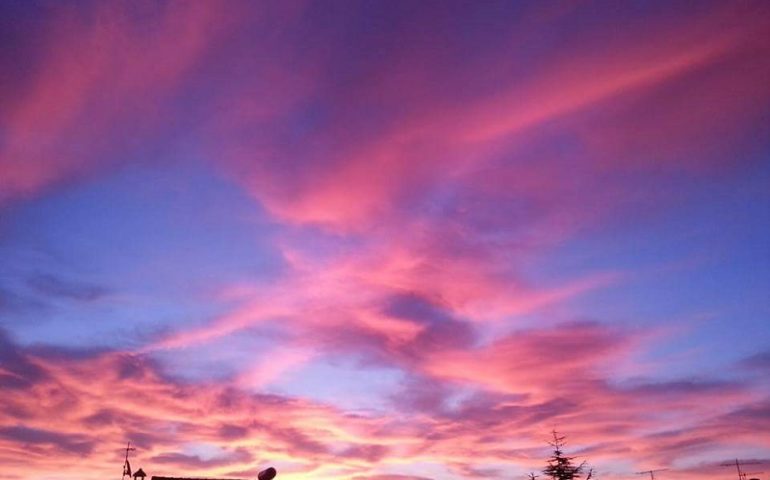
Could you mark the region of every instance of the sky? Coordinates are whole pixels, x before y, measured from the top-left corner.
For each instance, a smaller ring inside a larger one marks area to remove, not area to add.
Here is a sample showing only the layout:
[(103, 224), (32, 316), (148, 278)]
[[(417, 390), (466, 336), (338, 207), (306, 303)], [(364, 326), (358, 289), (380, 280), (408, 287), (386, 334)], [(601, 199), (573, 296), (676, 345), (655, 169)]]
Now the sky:
[(657, 480), (734, 480), (736, 470), (719, 464), (742, 459), (753, 478), (770, 479), (770, 103), (770, 3), (763, 1), (318, 1), (0, 1), (0, 479), (118, 479), (128, 440), (136, 447), (130, 463), (152, 475), (253, 478), (271, 464), (284, 480), (519, 480), (544, 468), (553, 429), (567, 435), (566, 452), (589, 463), (597, 480), (638, 480), (636, 472), (661, 468)]

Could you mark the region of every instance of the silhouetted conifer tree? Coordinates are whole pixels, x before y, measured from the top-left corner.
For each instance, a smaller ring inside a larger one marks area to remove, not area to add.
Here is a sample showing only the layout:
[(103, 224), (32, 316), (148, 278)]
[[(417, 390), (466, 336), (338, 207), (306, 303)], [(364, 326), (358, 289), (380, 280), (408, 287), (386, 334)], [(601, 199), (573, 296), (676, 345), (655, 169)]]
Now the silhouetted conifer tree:
[(548, 443), (554, 448), (553, 453), (548, 460), (548, 464), (543, 471), (543, 473), (554, 480), (574, 480), (580, 478), (583, 472), (585, 466), (585, 462), (578, 465), (574, 465), (573, 461), (575, 457), (571, 457), (565, 456), (563, 451), (565, 436), (560, 436), (554, 429), (553, 433), (553, 441)]

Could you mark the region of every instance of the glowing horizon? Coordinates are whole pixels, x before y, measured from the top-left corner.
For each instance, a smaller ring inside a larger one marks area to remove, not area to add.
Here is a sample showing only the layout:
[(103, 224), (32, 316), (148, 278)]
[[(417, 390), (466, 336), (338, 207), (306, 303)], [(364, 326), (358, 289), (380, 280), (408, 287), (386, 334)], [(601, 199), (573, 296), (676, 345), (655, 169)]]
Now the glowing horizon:
[(279, 479), (390, 480), (523, 479), (544, 467), (552, 429), (567, 435), (567, 453), (590, 462), (597, 480), (631, 480), (641, 471), (665, 469), (656, 480), (732, 479), (736, 473), (720, 463), (758, 460), (770, 466), (770, 5), (766, 2), (283, 2), (29, 2), (0, 3), (0, 480), (118, 478), (127, 440), (136, 446), (131, 465), (153, 475), (254, 478), (263, 467), (276, 466)]

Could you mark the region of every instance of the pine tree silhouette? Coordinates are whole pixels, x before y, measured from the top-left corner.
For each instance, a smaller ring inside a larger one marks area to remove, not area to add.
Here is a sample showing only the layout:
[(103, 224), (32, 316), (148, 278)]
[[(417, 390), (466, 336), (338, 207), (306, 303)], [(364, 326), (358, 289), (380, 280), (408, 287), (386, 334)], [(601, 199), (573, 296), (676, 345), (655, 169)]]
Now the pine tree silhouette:
[(563, 448), (565, 444), (565, 436), (560, 436), (555, 430), (552, 431), (553, 441), (548, 443), (554, 448), (553, 453), (548, 460), (548, 464), (542, 472), (554, 480), (574, 480), (581, 477), (586, 463), (585, 461), (578, 465), (574, 465), (573, 461), (575, 457), (569, 457), (564, 455)]

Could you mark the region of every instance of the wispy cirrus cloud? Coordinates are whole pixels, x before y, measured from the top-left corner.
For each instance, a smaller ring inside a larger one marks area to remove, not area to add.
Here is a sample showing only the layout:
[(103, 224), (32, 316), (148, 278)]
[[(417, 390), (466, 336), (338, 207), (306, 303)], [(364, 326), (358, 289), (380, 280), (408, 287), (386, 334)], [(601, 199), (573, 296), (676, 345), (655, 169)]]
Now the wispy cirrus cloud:
[[(638, 43), (635, 28), (606, 45), (577, 28), (571, 35), (584, 41), (569, 45), (553, 61), (516, 76), (496, 69), (511, 63), (530, 52), (515, 39), (506, 38), (507, 58), (492, 58), (493, 71), (500, 74), (495, 88), (478, 88), (474, 97), (443, 98), (429, 91), (445, 92), (441, 84), (468, 81), (462, 74), (456, 78), (440, 69), (426, 71), (419, 66), (433, 63), (427, 51), (416, 47), (404, 56), (384, 56), (384, 61), (370, 64), (372, 83), (352, 84), (353, 94), (332, 97), (337, 103), (328, 106), (318, 92), (308, 92), (304, 101), (325, 112), (326, 122), (307, 120), (314, 126), (302, 137), (303, 143), (274, 142), (275, 138), (243, 138), (224, 135), (212, 146), (219, 152), (233, 152), (215, 155), (227, 166), (236, 169), (239, 179), (271, 212), (292, 222), (324, 224), (332, 228), (357, 229), (403, 214), (402, 206), (414, 206), (417, 199), (431, 193), (434, 186), (458, 180), (462, 188), (475, 189), (474, 183), (466, 181), (467, 172), (497, 164), (502, 141), (518, 161), (507, 163), (518, 179), (504, 184), (532, 202), (538, 193), (559, 194), (559, 186), (569, 187), (570, 178), (561, 174), (569, 162), (517, 151), (519, 134), (540, 136), (545, 143), (555, 140), (549, 126), (561, 121), (581, 139), (582, 154), (599, 162), (588, 171), (589, 177), (603, 177), (606, 165), (622, 171), (632, 165), (608, 162), (609, 148), (623, 148), (623, 155), (632, 155), (636, 167), (658, 168), (653, 158), (674, 154), (695, 169), (710, 162), (695, 137), (714, 129), (713, 117), (705, 115), (679, 121), (669, 129), (654, 131), (662, 137), (646, 160), (634, 155), (631, 145), (611, 147), (611, 142), (622, 142), (617, 133), (640, 128), (640, 116), (625, 107), (630, 99), (667, 96), (666, 88), (695, 74), (709, 78), (700, 95), (688, 95), (679, 100), (687, 103), (687, 112), (714, 108), (713, 97), (725, 89), (736, 93), (720, 107), (720, 114), (736, 115), (726, 123), (743, 125), (755, 119), (752, 109), (741, 107), (751, 97), (764, 94), (756, 76), (762, 76), (766, 66), (751, 62), (746, 53), (767, 47), (761, 32), (768, 27), (759, 19), (749, 27), (745, 21), (752, 8), (742, 11), (711, 11), (698, 16), (685, 26), (665, 24), (652, 42)], [(361, 130), (360, 116), (384, 94), (401, 109), (379, 108), (375, 130)], [(528, 178), (542, 169), (550, 182), (547, 189), (538, 189), (538, 178)], [(307, 157), (303, 168), (290, 168), (284, 159), (298, 156)], [(723, 129), (722, 145), (738, 138), (740, 130)], [(746, 76), (728, 76), (723, 65), (746, 69)], [(606, 111), (613, 113), (612, 125), (592, 119)], [(403, 26), (405, 43), (413, 33), (420, 40), (408, 23)], [(653, 112), (665, 118), (677, 118), (677, 111)], [(459, 40), (449, 37), (445, 48), (451, 52)], [(334, 78), (319, 77), (319, 90)], [(654, 130), (658, 121), (650, 119), (645, 130)], [(410, 97), (417, 88), (427, 94), (418, 98)], [(477, 82), (482, 85), (486, 74), (479, 70)], [(716, 39), (710, 32), (719, 27), (722, 34)], [(581, 126), (582, 122), (593, 126), (590, 132)], [(522, 163), (536, 163), (523, 170)]]
[(211, 5), (202, 5), (180, 11), (177, 5), (154, 6), (147, 3), (100, 5), (88, 14), (75, 6), (53, 5), (41, 7), (46, 18), (43, 29), (30, 19), (24, 24), (39, 36), (36, 41), (43, 44), (42, 51), (35, 59), (37, 64), (21, 71), (25, 77), (25, 86), (2, 116), (4, 139), (0, 155), (0, 167), (4, 173), (0, 187), (3, 204), (16, 198), (35, 195), (39, 190), (127, 162), (129, 156), (152, 150), (148, 144), (164, 132), (169, 133), (169, 103), (196, 64), (205, 54), (211, 42), (230, 22), (229, 15)]
[[(267, 462), (278, 465), (282, 477), (391, 480), (513, 476), (541, 468), (547, 431), (559, 428), (610, 479), (653, 466), (668, 467), (672, 477), (719, 476), (702, 458), (728, 456), (749, 445), (759, 458), (769, 446), (755, 435), (767, 419), (766, 355), (762, 351), (765, 273), (752, 274), (767, 245), (763, 222), (767, 105), (768, 8), (763, 3), (635, 6), (377, 2), (362, 4), (264, 3), (4, 5), (0, 23), (10, 40), (0, 47), (0, 66), (13, 73), (0, 87), (0, 209), (1, 254), (15, 260), (0, 270), (0, 346), (0, 460), (6, 477), (102, 478), (122, 463), (116, 440), (132, 439), (148, 469), (216, 476), (254, 476)], [(57, 306), (20, 314), (18, 291)], [(706, 318), (695, 329), (672, 328), (691, 317)], [(726, 338), (736, 349), (708, 349)], [(129, 277), (144, 288), (129, 289), (119, 281)]]

